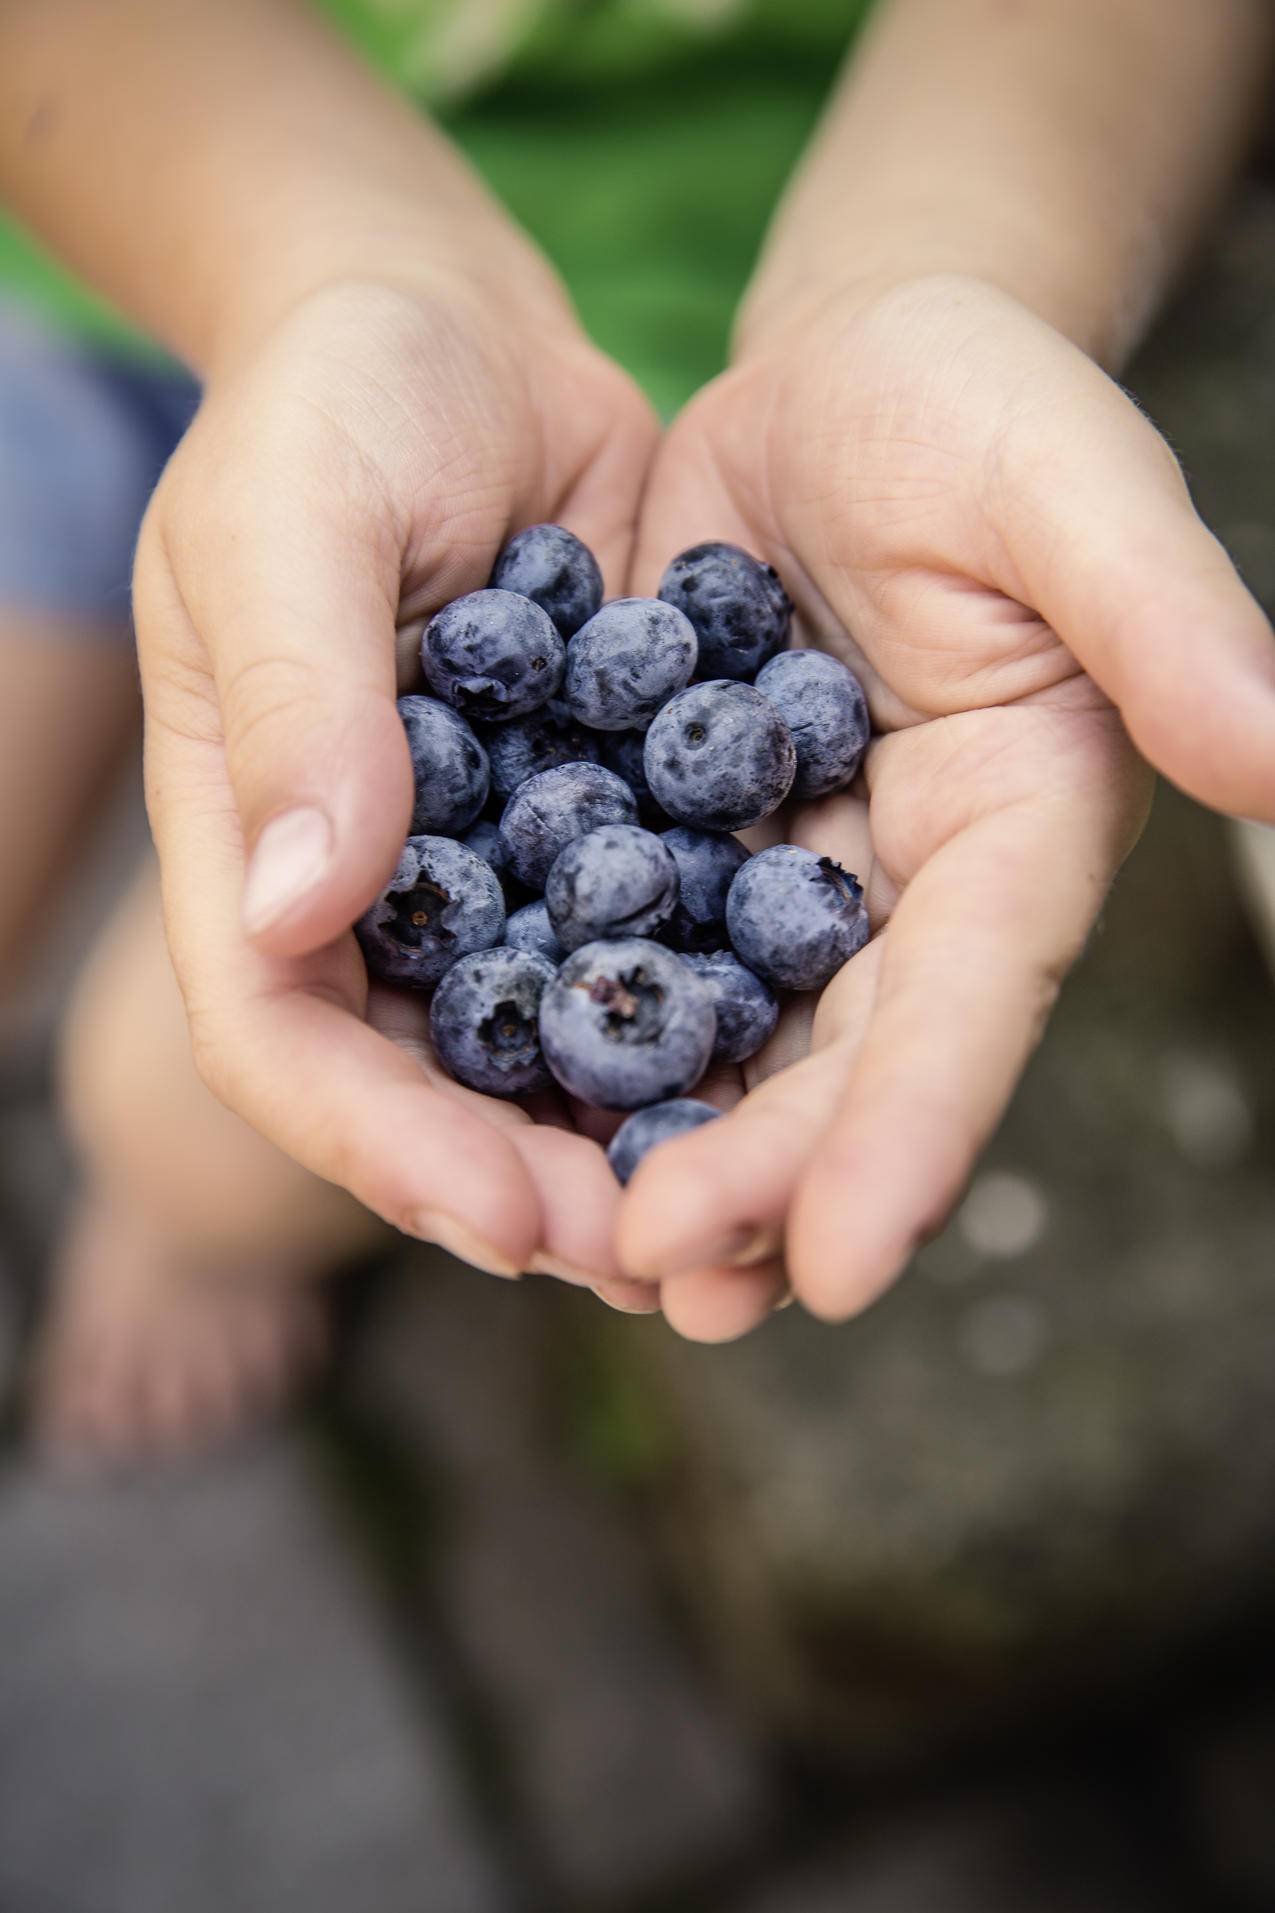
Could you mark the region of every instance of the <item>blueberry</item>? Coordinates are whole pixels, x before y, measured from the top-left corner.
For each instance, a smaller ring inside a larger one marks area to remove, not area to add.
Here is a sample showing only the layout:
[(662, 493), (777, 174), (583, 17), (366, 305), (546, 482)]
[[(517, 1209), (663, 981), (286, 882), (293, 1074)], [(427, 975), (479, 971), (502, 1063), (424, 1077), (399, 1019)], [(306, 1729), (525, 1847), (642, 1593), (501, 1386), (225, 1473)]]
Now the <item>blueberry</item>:
[(490, 579), (491, 586), (514, 592), (536, 603), (551, 617), (564, 639), (570, 638), (598, 609), (603, 597), (603, 579), (593, 554), (574, 534), (555, 524), (534, 525), (515, 535), (500, 553)]
[(734, 837), (679, 825), (661, 834), (678, 867), (679, 899), (660, 939), (681, 952), (706, 952), (724, 949), (728, 941), (725, 922), (726, 900), (730, 885), (749, 853)]
[(798, 799), (813, 799), (844, 787), (855, 777), (866, 749), (870, 730), (867, 702), (857, 677), (839, 660), (819, 651), (797, 650), (779, 654), (766, 665), (756, 678), (756, 687), (775, 704), (789, 726), (797, 755), (797, 770), (791, 794)]
[(733, 948), (742, 962), (776, 988), (798, 990), (820, 989), (868, 939), (869, 927), (861, 883), (831, 859), (788, 843), (765, 850), (748, 860), (734, 880), (727, 901), (727, 924)]
[(621, 780), (601, 765), (571, 763), (536, 774), (526, 780), (510, 798), (501, 819), (501, 830), (514, 874), (532, 889), (541, 889), (556, 858), (570, 841), (605, 823), (637, 823), (636, 801)]
[(679, 609), (655, 599), (621, 598), (604, 605), (577, 634), (568, 651), (563, 693), (574, 715), (596, 730), (615, 731), (645, 726), (672, 694), (686, 686), (695, 672), (698, 646), (694, 629)]
[(506, 800), (528, 776), (569, 762), (598, 761), (599, 740), (579, 722), (557, 698), (539, 710), (506, 724), (485, 727), (482, 740), (488, 753), (492, 791)]
[(462, 834), (459, 840), (483, 859), (495, 873), (501, 885), (507, 911), (516, 910), (527, 898), (527, 888), (520, 884), (512, 872), (498, 822), (489, 818), (481, 818)]
[(506, 921), (505, 942), (509, 947), (540, 955), (556, 967), (565, 959), (567, 952), (559, 942), (554, 932), (544, 899), (536, 899), (511, 913)]
[(712, 542), (694, 546), (672, 560), (659, 586), (659, 598), (683, 611), (694, 627), (699, 641), (699, 669), (702, 675), (742, 680), (752, 678), (761, 666), (787, 643), (793, 607), (775, 570), (732, 544)]
[(430, 1031), (436, 1055), (453, 1077), (470, 1088), (495, 1095), (514, 1096), (550, 1086), (552, 1080), (541, 1051), (539, 1036), (539, 1008), (544, 989), (554, 975), (554, 966), (534, 953), (501, 947), (468, 954), (454, 963), (440, 983), (430, 1008)]
[(683, 1098), (653, 1105), (635, 1112), (620, 1125), (607, 1150), (608, 1161), (621, 1184), (626, 1185), (645, 1156), (659, 1144), (689, 1132), (718, 1117), (721, 1112), (708, 1104), (692, 1099)]
[(768, 985), (727, 950), (701, 954), (687, 953), (682, 959), (710, 990), (717, 1018), (717, 1035), (711, 1060), (713, 1064), (737, 1064), (756, 1054), (774, 1033), (779, 1013), (778, 1001)]
[(467, 718), (499, 723), (521, 716), (544, 704), (559, 689), (565, 664), (565, 644), (548, 615), (528, 599), (508, 591), (487, 589), (471, 593), (445, 606), (428, 622), (421, 640), (422, 669), (432, 690)]
[(658, 713), (647, 734), (644, 757), (647, 780), (657, 802), (679, 823), (723, 833), (750, 827), (778, 808), (787, 796), (795, 774), (796, 754), (788, 728), (772, 702), (751, 686), (721, 679), (694, 685), (679, 693)]
[(698, 1082), (710, 1058), (715, 1036), (715, 1016), (709, 991), (677, 955), (648, 940), (633, 938), (586, 945), (567, 958), (542, 998), (540, 1024), (542, 1047), (553, 1074), (568, 1092), (599, 1108), (628, 1109), (677, 1097)]
[(505, 910), (499, 882), (489, 865), (474, 851), (452, 839), (427, 834), (408, 838), (391, 883), (355, 926), (370, 974), (379, 978), (431, 988), (460, 956), (498, 944), (504, 930)]
[(503, 878), (508, 869), (508, 862), (498, 824), (490, 819), (480, 819), (463, 832), (459, 840), (482, 858), (499, 878)]
[(465, 720), (446, 704), (422, 695), (401, 696), (397, 706), (408, 740), (415, 787), (412, 834), (459, 834), (478, 816), (488, 796), (489, 770), (485, 751)]
[(557, 858), (547, 878), (544, 899), (552, 926), (561, 944), (569, 951), (599, 939), (653, 936), (673, 911), (678, 892), (678, 869), (675, 860), (660, 838), (632, 824), (605, 825), (571, 841)]
[(636, 800), (641, 821), (648, 828), (658, 830), (665, 828), (671, 821), (652, 796), (646, 777), (644, 761), (645, 730), (633, 730), (599, 733), (597, 739), (600, 749), (601, 761), (628, 785)]

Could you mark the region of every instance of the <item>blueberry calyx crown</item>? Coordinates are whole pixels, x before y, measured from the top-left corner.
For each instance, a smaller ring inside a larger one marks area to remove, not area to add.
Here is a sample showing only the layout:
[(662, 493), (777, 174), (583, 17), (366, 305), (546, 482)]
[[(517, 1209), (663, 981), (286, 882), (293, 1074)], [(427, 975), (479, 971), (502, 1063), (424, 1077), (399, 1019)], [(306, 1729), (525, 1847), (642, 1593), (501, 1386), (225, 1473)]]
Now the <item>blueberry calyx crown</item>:
[(665, 997), (662, 988), (650, 980), (640, 966), (617, 977), (601, 976), (575, 987), (585, 989), (590, 1001), (607, 1010), (602, 1025), (602, 1033), (615, 1042), (642, 1042), (658, 1028), (660, 1008)]
[(518, 1054), (538, 1044), (538, 1026), (535, 1019), (527, 1017), (515, 1002), (507, 1000), (495, 1005), (491, 1014), (478, 1024), (478, 1037), (486, 1049), (500, 1054)]
[(402, 945), (408, 948), (421, 948), (427, 936), (446, 942), (454, 940), (454, 934), (442, 921), (443, 912), (453, 901), (450, 893), (439, 885), (427, 880), (416, 884), (409, 892), (397, 894), (392, 901), (393, 933)]
[(856, 907), (863, 897), (863, 887), (856, 875), (848, 871), (832, 858), (824, 856), (819, 859), (818, 866), (821, 878), (840, 892), (846, 903)]

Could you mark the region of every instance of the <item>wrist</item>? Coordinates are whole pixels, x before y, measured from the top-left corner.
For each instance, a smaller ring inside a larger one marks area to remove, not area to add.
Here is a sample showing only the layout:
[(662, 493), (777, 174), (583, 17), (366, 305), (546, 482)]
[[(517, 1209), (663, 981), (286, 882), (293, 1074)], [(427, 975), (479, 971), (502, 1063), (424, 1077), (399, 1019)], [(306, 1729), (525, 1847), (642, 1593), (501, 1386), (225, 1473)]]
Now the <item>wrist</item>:
[(188, 352), (207, 379), (216, 378), (253, 353), (288, 315), (311, 299), (342, 287), (373, 286), (429, 303), (473, 308), (477, 312), (516, 311), (525, 330), (554, 330), (577, 325), (569, 299), (555, 273), (533, 244), (495, 207), (470, 208), (466, 220), (423, 216), (419, 204), (356, 195), (339, 208), (326, 207), (321, 221), (273, 220), (235, 272), (218, 275), (223, 294), (207, 303)]
[(797, 262), (780, 247), (773, 262), (764, 259), (740, 307), (732, 338), (732, 363), (743, 363), (772, 349), (777, 341), (833, 310), (850, 313), (882, 296), (911, 285), (977, 283), (1007, 295), (1053, 327), (1110, 372), (1120, 368), (1152, 315), (1163, 275), (1150, 243), (1140, 258), (1127, 256), (1120, 272), (1107, 271), (1103, 247), (1078, 237), (1072, 247), (1059, 243), (1045, 250), (999, 231), (959, 233), (937, 217), (910, 230), (900, 221), (887, 232), (868, 234), (854, 250), (854, 263), (839, 272), (834, 262), (812, 267)]

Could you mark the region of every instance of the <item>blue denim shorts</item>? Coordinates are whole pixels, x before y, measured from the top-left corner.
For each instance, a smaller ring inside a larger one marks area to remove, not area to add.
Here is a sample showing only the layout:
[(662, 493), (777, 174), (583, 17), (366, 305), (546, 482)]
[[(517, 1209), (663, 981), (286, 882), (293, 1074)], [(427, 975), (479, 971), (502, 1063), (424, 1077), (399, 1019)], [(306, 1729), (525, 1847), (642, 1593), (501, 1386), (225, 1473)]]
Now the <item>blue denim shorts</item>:
[(84, 619), (86, 626), (129, 626), (131, 564), (141, 519), (156, 481), (194, 414), (200, 391), (189, 375), (166, 362), (140, 360), (62, 336), (19, 305), (0, 299), (0, 608)]

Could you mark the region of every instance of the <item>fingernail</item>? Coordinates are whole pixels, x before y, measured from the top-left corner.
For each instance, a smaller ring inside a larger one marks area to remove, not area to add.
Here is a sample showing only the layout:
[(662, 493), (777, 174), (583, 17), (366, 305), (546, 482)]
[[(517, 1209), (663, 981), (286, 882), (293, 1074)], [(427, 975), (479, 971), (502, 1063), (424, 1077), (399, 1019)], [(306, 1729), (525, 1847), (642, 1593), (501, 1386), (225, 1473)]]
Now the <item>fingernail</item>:
[(777, 1236), (772, 1229), (751, 1226), (737, 1230), (701, 1255), (698, 1266), (716, 1266), (742, 1269), (770, 1260), (777, 1255), (779, 1248)]
[(247, 934), (254, 935), (273, 925), (280, 916), (318, 883), (331, 861), (332, 831), (328, 817), (316, 807), (299, 807), (276, 816), (263, 828), (248, 863), (242, 898), (242, 920)]
[(665, 1256), (659, 1267), (626, 1270), (631, 1279), (663, 1280), (710, 1268), (746, 1268), (772, 1259), (779, 1254), (779, 1241), (775, 1231), (748, 1224), (713, 1242), (698, 1246), (682, 1254)]
[(627, 1315), (638, 1316), (650, 1315), (658, 1310), (658, 1302), (655, 1298), (638, 1303), (630, 1303), (619, 1300), (597, 1288), (592, 1288), (592, 1292), (597, 1299), (610, 1309)]
[(422, 1240), (440, 1247), (460, 1260), (487, 1273), (506, 1279), (518, 1280), (522, 1272), (519, 1267), (450, 1216), (432, 1211), (422, 1211), (413, 1219), (410, 1233)]
[(580, 1286), (592, 1289), (597, 1279), (596, 1275), (560, 1259), (537, 1252), (528, 1263), (528, 1272), (551, 1277), (575, 1286)]
[(779, 1254), (781, 1245), (778, 1233), (771, 1229), (758, 1229), (738, 1251), (733, 1260), (732, 1267), (748, 1267), (771, 1259)]

